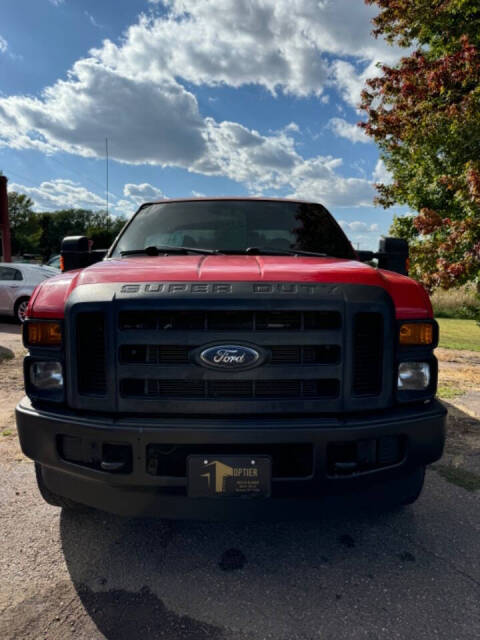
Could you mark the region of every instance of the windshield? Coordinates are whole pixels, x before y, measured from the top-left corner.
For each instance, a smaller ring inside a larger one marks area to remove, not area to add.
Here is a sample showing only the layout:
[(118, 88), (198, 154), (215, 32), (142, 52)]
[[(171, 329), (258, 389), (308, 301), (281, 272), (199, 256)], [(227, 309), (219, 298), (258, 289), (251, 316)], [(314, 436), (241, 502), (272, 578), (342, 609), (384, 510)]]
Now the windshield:
[(176, 202), (147, 205), (139, 211), (125, 230), (112, 252), (112, 256), (120, 256), (123, 252), (140, 251), (148, 247), (183, 247), (242, 253), (253, 248), (265, 251), (269, 253), (295, 250), (320, 253), (339, 258), (355, 258), (353, 249), (343, 232), (323, 205), (280, 201), (220, 200), (216, 201), (194, 201)]

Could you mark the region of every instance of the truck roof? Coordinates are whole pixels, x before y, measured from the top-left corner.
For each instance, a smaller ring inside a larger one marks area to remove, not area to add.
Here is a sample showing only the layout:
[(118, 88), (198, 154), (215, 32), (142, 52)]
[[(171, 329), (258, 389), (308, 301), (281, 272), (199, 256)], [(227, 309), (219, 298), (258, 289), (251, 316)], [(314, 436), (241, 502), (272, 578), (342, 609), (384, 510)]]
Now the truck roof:
[(298, 199), (288, 198), (267, 197), (245, 196), (203, 196), (201, 197), (189, 197), (167, 198), (151, 201), (147, 201), (140, 206), (144, 206), (150, 204), (162, 204), (178, 202), (210, 201), (254, 201), (277, 202), (287, 202), (301, 204), (317, 204), (324, 207), (321, 203), (315, 203), (311, 201)]

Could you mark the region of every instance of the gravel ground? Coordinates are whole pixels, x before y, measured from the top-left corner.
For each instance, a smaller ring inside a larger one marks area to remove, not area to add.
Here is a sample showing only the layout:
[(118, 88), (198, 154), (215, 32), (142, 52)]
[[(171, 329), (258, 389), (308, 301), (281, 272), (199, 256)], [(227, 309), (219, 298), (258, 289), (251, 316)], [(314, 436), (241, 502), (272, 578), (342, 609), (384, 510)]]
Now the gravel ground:
[(218, 524), (124, 519), (94, 511), (76, 515), (43, 504), (35, 486), (33, 466), (19, 451), (12, 421), (14, 405), (21, 396), (21, 345), (16, 325), (0, 325), (0, 344), (12, 348), (18, 357), (0, 365), (0, 431), (7, 434), (0, 437), (0, 522), (2, 541), (0, 557), (0, 639), (97, 640), (165, 639), (172, 640), (292, 640), (378, 638), (449, 639), (480, 637), (480, 490), (465, 490), (460, 479), (441, 472), (445, 466), (475, 470), (479, 460), (480, 421), (458, 409), (453, 409), (446, 457), (441, 467), (427, 472), (426, 489), (417, 504), (398, 512), (376, 513), (347, 500), (334, 506), (327, 504), (314, 522)]

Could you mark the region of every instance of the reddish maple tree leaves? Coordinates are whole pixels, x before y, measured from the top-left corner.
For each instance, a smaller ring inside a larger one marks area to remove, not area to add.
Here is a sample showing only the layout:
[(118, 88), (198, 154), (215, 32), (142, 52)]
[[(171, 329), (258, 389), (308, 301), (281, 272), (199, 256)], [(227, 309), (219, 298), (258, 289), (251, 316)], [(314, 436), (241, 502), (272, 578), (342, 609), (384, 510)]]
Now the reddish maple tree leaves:
[(369, 4), (377, 4), (381, 11), (374, 20), (374, 33), (403, 46), (420, 45), (416, 51), (401, 59), (395, 67), (384, 65), (380, 68), (380, 75), (367, 81), (360, 105), (366, 115), (366, 121), (358, 123), (379, 145), (383, 159), (392, 176), (392, 183), (377, 185), (377, 202), (385, 207), (400, 204), (407, 205), (415, 212), (413, 220), (414, 237), (409, 231), (415, 275), (430, 289), (440, 286), (447, 288), (479, 277), (480, 271), (480, 3), (476, 0), (365, 0)]

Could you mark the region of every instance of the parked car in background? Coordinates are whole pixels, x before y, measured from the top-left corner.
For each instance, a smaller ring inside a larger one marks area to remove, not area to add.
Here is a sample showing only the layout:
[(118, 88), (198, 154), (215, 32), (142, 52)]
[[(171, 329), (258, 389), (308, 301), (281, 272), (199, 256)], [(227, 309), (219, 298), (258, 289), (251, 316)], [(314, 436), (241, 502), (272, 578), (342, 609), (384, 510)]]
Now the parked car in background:
[(60, 270), (49, 266), (19, 263), (0, 263), (0, 315), (6, 315), (15, 316), (19, 322), (23, 323), (30, 296), (37, 285), (46, 279), (56, 275), (60, 274)]
[(49, 266), (58, 269), (60, 269), (60, 255), (57, 255), (53, 256), (47, 261), (46, 266)]

